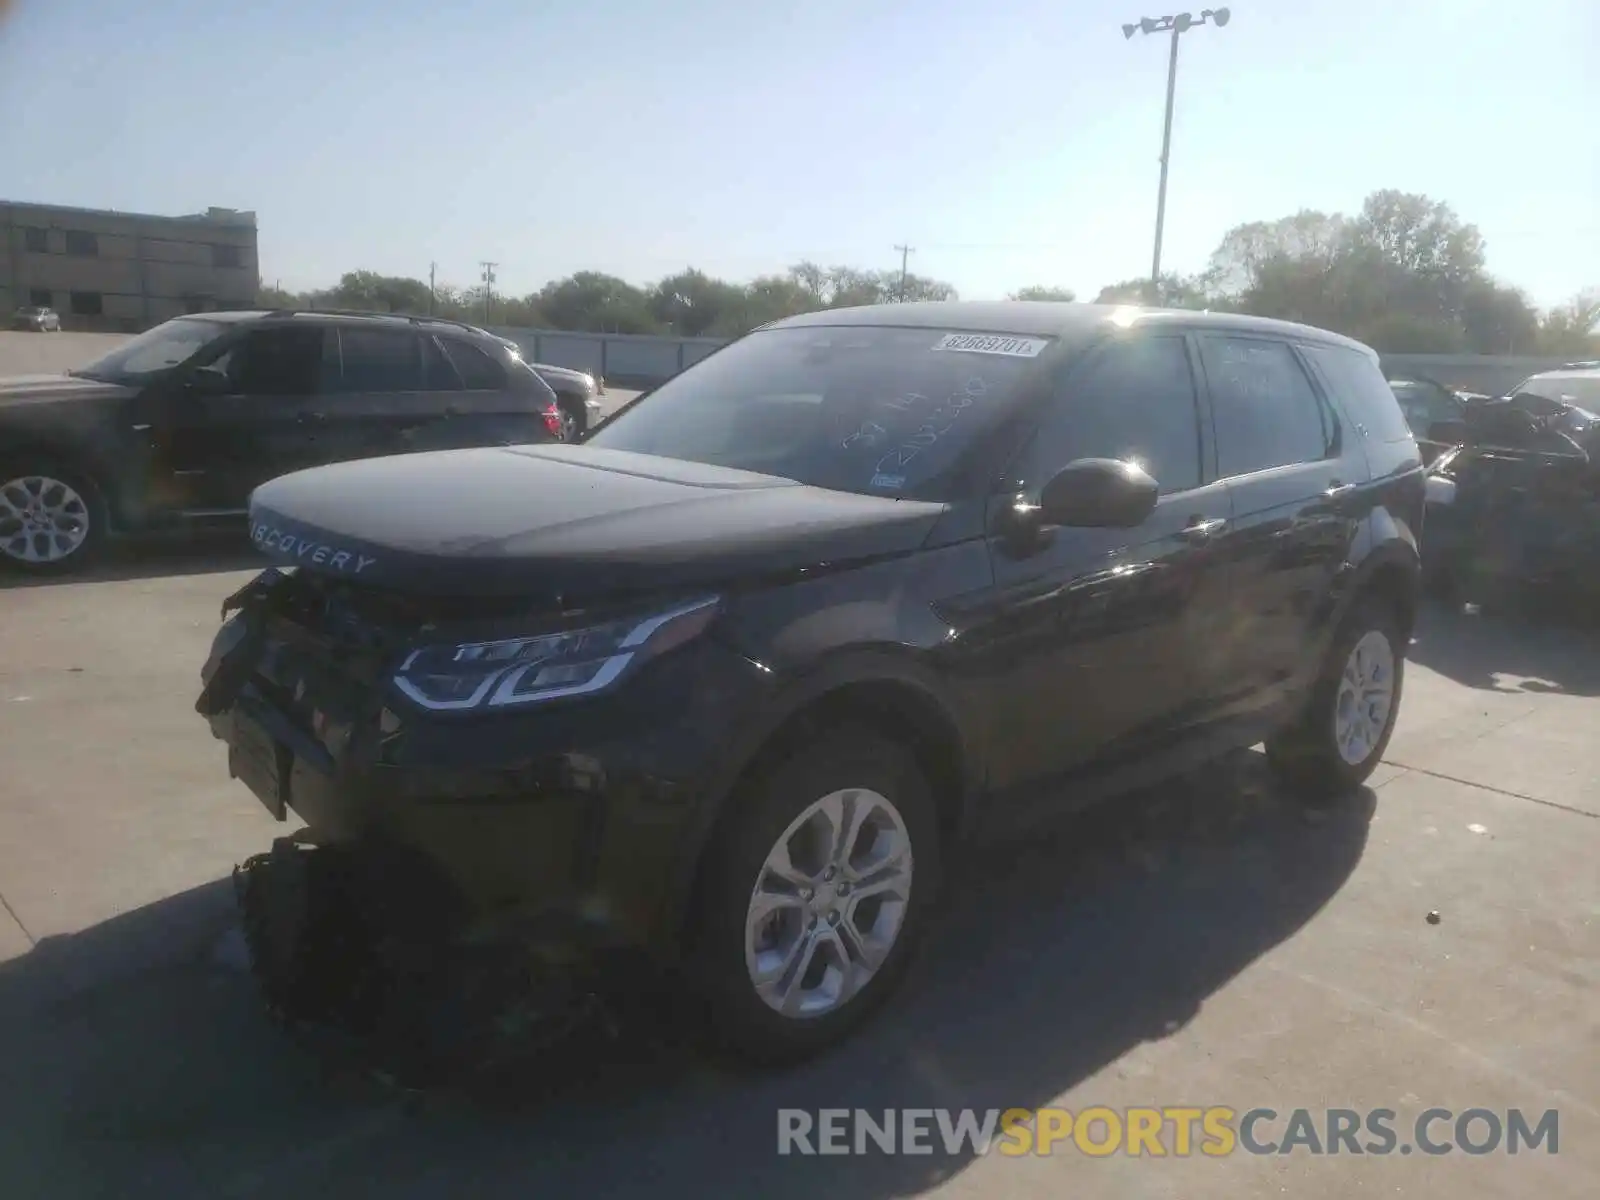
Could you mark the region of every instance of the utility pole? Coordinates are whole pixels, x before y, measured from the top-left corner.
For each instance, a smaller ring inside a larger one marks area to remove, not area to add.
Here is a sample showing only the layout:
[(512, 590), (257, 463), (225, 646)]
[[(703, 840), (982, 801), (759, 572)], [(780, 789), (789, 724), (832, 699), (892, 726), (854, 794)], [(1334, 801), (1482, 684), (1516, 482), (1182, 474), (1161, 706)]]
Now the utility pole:
[(1210, 21), (1219, 28), (1226, 25), (1230, 18), (1230, 10), (1224, 7), (1214, 10), (1204, 9), (1198, 18), (1189, 13), (1153, 18), (1142, 18), (1139, 22), (1123, 24), (1125, 40), (1140, 32), (1147, 34), (1170, 31), (1170, 43), (1154, 244), (1149, 288), (1151, 305), (1159, 302), (1160, 290), (1161, 260), (1175, 95), (1175, 83), (1180, 36), (1194, 27)]
[(901, 253), (902, 259), (897, 303), (905, 303), (908, 274), (907, 266), (909, 254), (915, 249), (908, 245), (897, 245), (893, 247)]
[(436, 303), (436, 263), (430, 262), (429, 281), (430, 294), (429, 307), (429, 316), (434, 315)]
[(483, 305), (485, 326), (490, 323), (492, 288), (495, 281), (494, 269), (498, 264), (492, 261), (481, 261), (483, 286)]

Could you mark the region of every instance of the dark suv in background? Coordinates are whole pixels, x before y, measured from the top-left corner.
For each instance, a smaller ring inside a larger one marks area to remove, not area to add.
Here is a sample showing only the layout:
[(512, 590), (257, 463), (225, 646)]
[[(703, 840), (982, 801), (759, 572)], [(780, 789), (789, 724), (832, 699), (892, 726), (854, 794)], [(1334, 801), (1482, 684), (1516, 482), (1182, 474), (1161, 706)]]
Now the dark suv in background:
[[(1317, 329), (1234, 315), (1037, 303), (911, 303), (798, 315), (740, 338), (628, 406), (580, 443), (405, 456), (297, 473), (257, 489), (250, 518), (272, 567), (237, 596), (205, 666), (197, 708), (229, 750), (230, 768), (280, 821), (295, 812), (311, 830), (257, 861), (242, 892), (255, 960), (279, 1003), (336, 957), (369, 983), (385, 961), (450, 963), (451, 947), (641, 949), (678, 968), (704, 999), (716, 1036), (756, 1059), (792, 1059), (833, 1042), (889, 995), (927, 929), (943, 879), (970, 840), (1160, 778), (1264, 739), (1272, 762), (1303, 798), (1356, 787), (1378, 764), (1394, 726), (1417, 599), (1424, 477), (1416, 443), (1370, 348)], [(338, 905), (299, 925), (274, 895), (320, 862), (335, 869)], [(315, 950), (317, 931), (335, 928), (342, 950)]]
[(325, 463), (419, 450), (549, 441), (562, 436), (562, 419), (551, 387), (496, 340), (468, 326), (439, 320), (328, 311), (213, 312), (176, 318), (126, 342), (96, 362), (67, 374), (0, 378), (0, 565), (38, 573), (81, 567), (113, 534), (244, 516), (251, 489), (277, 475)]

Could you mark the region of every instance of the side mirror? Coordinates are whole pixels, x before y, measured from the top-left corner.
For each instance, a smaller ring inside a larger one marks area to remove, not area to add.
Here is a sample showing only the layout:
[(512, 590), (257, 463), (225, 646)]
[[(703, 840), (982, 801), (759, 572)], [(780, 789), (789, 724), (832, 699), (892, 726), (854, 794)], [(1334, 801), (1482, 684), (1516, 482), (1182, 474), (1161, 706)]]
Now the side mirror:
[(1048, 524), (1096, 528), (1129, 528), (1141, 524), (1152, 512), (1159, 497), (1159, 484), (1136, 463), (1090, 457), (1070, 463), (1047, 482), (1041, 494), (1039, 509), (1041, 518)]

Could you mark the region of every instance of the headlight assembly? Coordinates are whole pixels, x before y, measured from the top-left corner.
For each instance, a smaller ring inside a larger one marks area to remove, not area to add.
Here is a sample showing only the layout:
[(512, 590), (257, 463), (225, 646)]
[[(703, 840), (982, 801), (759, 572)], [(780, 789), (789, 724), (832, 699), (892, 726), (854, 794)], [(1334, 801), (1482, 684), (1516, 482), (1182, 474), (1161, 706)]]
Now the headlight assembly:
[(719, 598), (708, 597), (664, 611), (541, 635), (462, 644), (425, 647), (410, 652), (393, 675), (396, 688), (419, 706), (434, 711), (501, 709), (597, 693), (617, 685), (631, 671), (647, 661), (700, 635), (718, 612)]

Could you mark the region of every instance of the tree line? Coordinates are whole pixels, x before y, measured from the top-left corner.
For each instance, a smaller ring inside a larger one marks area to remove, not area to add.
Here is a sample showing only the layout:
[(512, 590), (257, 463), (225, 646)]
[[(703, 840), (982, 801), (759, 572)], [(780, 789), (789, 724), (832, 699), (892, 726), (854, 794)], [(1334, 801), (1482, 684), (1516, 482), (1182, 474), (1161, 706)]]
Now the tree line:
[[(1462, 221), (1448, 204), (1387, 188), (1370, 194), (1355, 215), (1305, 210), (1273, 220), (1247, 222), (1227, 231), (1202, 272), (1106, 285), (1093, 299), (1098, 303), (1154, 303), (1169, 307), (1233, 311), (1293, 320), (1343, 332), (1388, 353), (1540, 354), (1600, 358), (1600, 288), (1587, 290), (1553, 309), (1540, 311), (1520, 289), (1495, 279), (1487, 272), (1484, 239), (1476, 226)], [(520, 297), (445, 285), (365, 271), (346, 272), (335, 287), (298, 295), (262, 286), (258, 301), (276, 307), (343, 307), (446, 316), (488, 325), (626, 334), (731, 337), (781, 317), (831, 307), (958, 298), (952, 285), (918, 274), (806, 263), (742, 283), (718, 279), (692, 267), (642, 287), (610, 274), (584, 270)], [(1012, 292), (1011, 300), (1076, 300), (1071, 289), (1038, 285)]]

